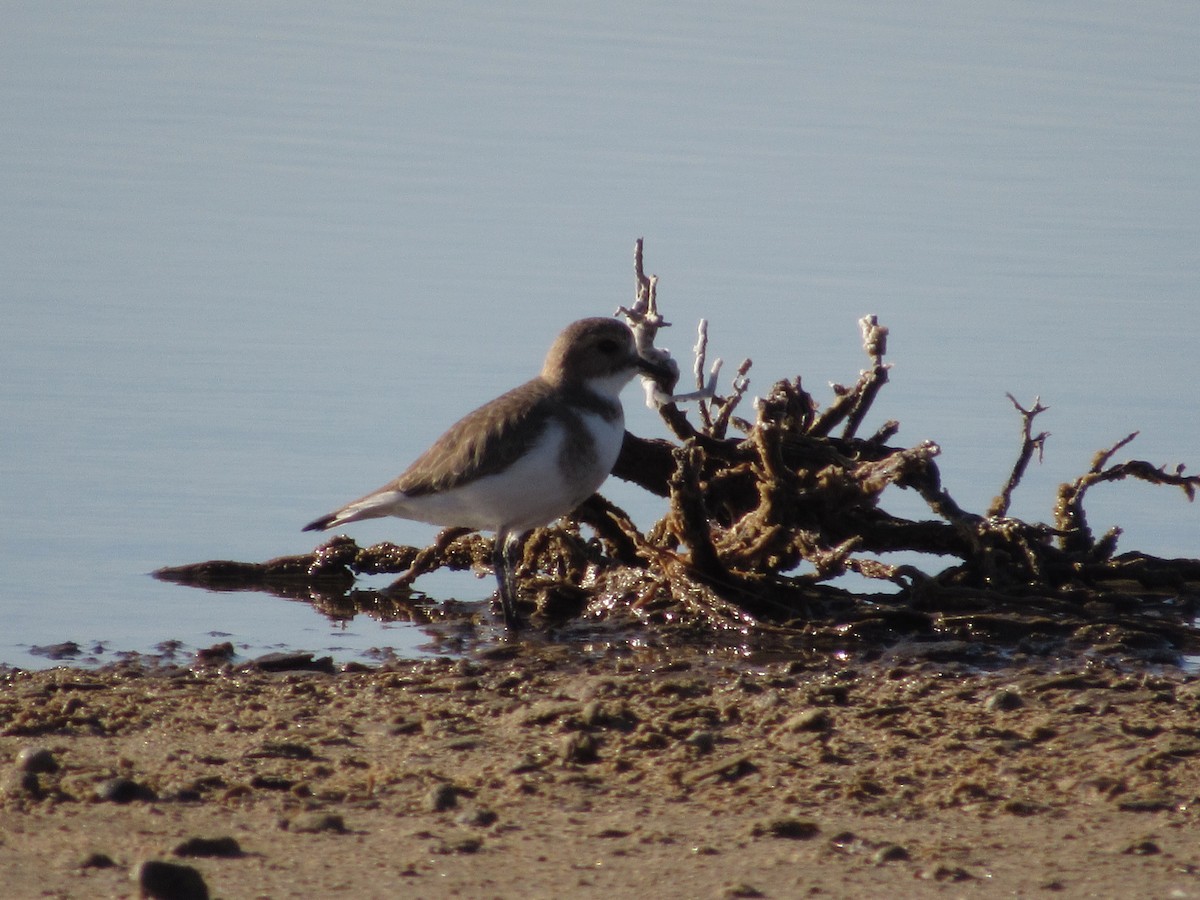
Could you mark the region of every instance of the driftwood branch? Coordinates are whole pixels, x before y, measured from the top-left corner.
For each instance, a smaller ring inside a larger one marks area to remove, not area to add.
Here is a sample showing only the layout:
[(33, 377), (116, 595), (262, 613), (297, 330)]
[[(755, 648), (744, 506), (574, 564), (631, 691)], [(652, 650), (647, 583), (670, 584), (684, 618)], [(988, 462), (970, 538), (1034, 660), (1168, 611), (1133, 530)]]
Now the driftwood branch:
[[(983, 515), (962, 508), (941, 480), (936, 442), (894, 447), (899, 424), (889, 419), (866, 439), (857, 436), (888, 378), (887, 329), (872, 315), (858, 322), (869, 364), (850, 387), (834, 385), (832, 401), (821, 407), (798, 378), (778, 381), (754, 400), (753, 421), (733, 414), (748, 392), (749, 358), (739, 367), (725, 396), (717, 391), (721, 366), (707, 362), (712, 338), (706, 322), (699, 325), (692, 369), (695, 392), (675, 395), (679, 366), (654, 341), (667, 322), (660, 311), (656, 276), (646, 274), (641, 239), (635, 245), (635, 299), (624, 314), (644, 355), (674, 367), (672, 383), (646, 385), (648, 400), (656, 406), (674, 441), (626, 435), (613, 474), (669, 501), (666, 515), (643, 534), (623, 512), (596, 494), (569, 517), (568, 527), (536, 531), (526, 546), (517, 578), (544, 610), (586, 610), (593, 616), (633, 615), (640, 622), (693, 621), (719, 629), (791, 629), (803, 634), (894, 635), (899, 631), (1024, 635), (1017, 623), (1028, 610), (1038, 610), (1038, 627), (1066, 636), (1114, 634), (1092, 627), (1104, 610), (1115, 610), (1112, 627), (1178, 648), (1191, 640), (1191, 617), (1200, 602), (1200, 562), (1116, 553), (1119, 528), (1094, 539), (1083, 503), (1093, 485), (1128, 478), (1179, 488), (1193, 500), (1200, 478), (1140, 460), (1112, 462), (1136, 432), (1096, 456), (1087, 472), (1059, 487), (1053, 525), (1010, 518), (1011, 498), (1035, 454), (1041, 459), (1049, 432), (1034, 432), (1034, 420), (1047, 409), (1038, 398), (1029, 409), (1008, 396), (1021, 418), (1021, 443), (1009, 478)], [(338, 537), (309, 554), (256, 565), (219, 561), (159, 571), (159, 577), (220, 589), (267, 589), (298, 597), (351, 596), (357, 574), (402, 572), (391, 593), (408, 597), (416, 575), (440, 566), (488, 568), (491, 540), (454, 531), (424, 550), (383, 545), (364, 549)], [(826, 584), (849, 572), (886, 584), (892, 592), (865, 599)], [(889, 498), (900, 489), (920, 496), (928, 514), (911, 520), (888, 512)], [(889, 563), (880, 555), (911, 550), (938, 561), (928, 569)], [(1155, 620), (1138, 625), (1135, 612), (1146, 603), (1157, 603)], [(687, 405), (698, 403), (694, 424)], [(743, 435), (727, 436), (731, 424)]]
[[(1097, 453), (1089, 470), (1073, 481), (1060, 486), (1054, 513), (1062, 547), (1067, 552), (1095, 552), (1098, 545), (1093, 539), (1083, 506), (1083, 500), (1087, 491), (1096, 484), (1121, 480), (1130, 477), (1154, 484), (1180, 487), (1189, 501), (1194, 501), (1196, 488), (1200, 486), (1200, 476), (1183, 475), (1185, 468), (1181, 463), (1173, 472), (1167, 472), (1165, 466), (1155, 466), (1143, 460), (1132, 460), (1109, 466), (1109, 462), (1116, 453), (1135, 439), (1138, 433), (1134, 431), (1108, 449)], [(1112, 539), (1101, 542), (1101, 546), (1115, 549), (1115, 534)]]
[(1034, 453), (1038, 454), (1039, 463), (1043, 457), (1045, 441), (1050, 436), (1050, 432), (1041, 432), (1035, 436), (1032, 433), (1032, 423), (1037, 416), (1050, 408), (1041, 404), (1040, 397), (1035, 398), (1033, 407), (1029, 409), (1022, 407), (1010, 392), (1007, 397), (1020, 414), (1022, 421), (1022, 444), (1012, 471), (1002, 491), (992, 502), (988, 510), (988, 516), (1003, 516), (1007, 514), (1013, 492), (1021, 480)]

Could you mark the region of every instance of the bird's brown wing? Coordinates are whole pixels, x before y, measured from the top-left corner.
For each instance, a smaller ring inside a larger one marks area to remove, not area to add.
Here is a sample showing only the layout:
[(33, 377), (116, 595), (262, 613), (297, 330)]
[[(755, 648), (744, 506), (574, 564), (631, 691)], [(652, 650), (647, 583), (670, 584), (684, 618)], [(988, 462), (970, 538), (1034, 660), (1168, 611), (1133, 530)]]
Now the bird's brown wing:
[(398, 490), (411, 497), (446, 490), (471, 480), (504, 471), (538, 439), (553, 412), (552, 386), (538, 377), (474, 410), (449, 429), (404, 472), (382, 490)]

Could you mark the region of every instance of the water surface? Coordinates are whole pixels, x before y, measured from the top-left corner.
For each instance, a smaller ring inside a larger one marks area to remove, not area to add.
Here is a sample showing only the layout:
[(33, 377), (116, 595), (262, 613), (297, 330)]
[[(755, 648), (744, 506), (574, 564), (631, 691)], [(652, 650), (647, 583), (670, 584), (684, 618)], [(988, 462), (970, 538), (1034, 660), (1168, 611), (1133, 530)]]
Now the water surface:
[[(893, 379), (868, 425), (899, 418), (902, 441), (938, 440), (946, 484), (963, 505), (981, 510), (1003, 482), (1016, 450), (1018, 422), (1004, 394), (1047, 402), (1048, 455), (1017, 494), (1014, 513), (1047, 520), (1056, 483), (1084, 470), (1093, 452), (1140, 428), (1132, 453), (1159, 463), (1200, 462), (1192, 319), (1200, 286), (1200, 6), (1173, 3), (839, 4), (704, 5), (684, 13), (619, 2), (585, 10), (558, 4), (208, 8), (152, 4), (18, 5), (7, 12), (0, 57), (0, 260), (4, 327), (0, 329), (0, 615), (0, 663), (42, 665), (29, 646), (66, 640), (143, 653), (168, 638), (201, 647), (227, 635), (247, 654), (289, 647), (353, 656), (374, 645), (410, 652), (425, 639), (419, 631), (361, 620), (336, 628), (303, 605), (252, 595), (207, 594), (149, 580), (152, 568), (213, 558), (255, 560), (312, 549), (302, 524), (393, 476), (460, 414), (534, 373), (551, 338), (570, 319), (609, 312), (632, 295), (632, 240), (643, 234), (664, 307), (679, 329), (663, 343), (686, 352), (698, 317), (708, 317), (713, 351), (734, 362), (752, 355), (755, 389), (798, 373), (819, 397), (827, 380), (852, 381), (863, 363), (855, 320), (873, 312), (892, 328)], [(1124, 485), (1096, 489), (1089, 507), (1095, 527), (1127, 526), (1123, 548), (1200, 556), (1199, 512), (1174, 493)], [(430, 526), (364, 522), (356, 538), (426, 542)], [(471, 600), (487, 597), (491, 583), (463, 577), (424, 585)], [(609, 493), (648, 525), (659, 505), (620, 485)], [(664, 432), (629, 390), (630, 427), (647, 435)]]

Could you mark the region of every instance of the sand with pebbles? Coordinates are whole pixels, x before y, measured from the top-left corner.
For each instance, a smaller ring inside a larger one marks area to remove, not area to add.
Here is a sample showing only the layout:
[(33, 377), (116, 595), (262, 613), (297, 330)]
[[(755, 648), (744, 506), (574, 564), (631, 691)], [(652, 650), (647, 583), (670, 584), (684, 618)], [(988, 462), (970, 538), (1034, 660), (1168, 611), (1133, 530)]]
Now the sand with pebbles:
[(1096, 896), (1199, 897), (1200, 681), (1177, 671), (1122, 668), (1096, 661), (1027, 661), (1000, 672), (979, 672), (953, 660), (893, 657), (864, 664), (824, 658), (757, 665), (696, 652), (599, 652), (531, 645), (505, 648), (477, 661), (431, 660), (346, 672), (125, 666), (8, 673), (0, 682), (0, 815), (0, 878), (6, 897), (137, 896), (139, 875), (158, 895), (228, 897), (753, 897)]

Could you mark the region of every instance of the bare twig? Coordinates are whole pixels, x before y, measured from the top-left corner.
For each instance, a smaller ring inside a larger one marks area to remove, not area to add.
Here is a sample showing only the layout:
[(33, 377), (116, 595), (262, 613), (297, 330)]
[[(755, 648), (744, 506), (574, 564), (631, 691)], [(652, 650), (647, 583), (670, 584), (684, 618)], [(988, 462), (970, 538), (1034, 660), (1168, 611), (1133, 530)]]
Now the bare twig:
[(1093, 540), (1082, 503), (1084, 495), (1090, 486), (1103, 479), (1103, 468), (1117, 451), (1137, 438), (1138, 432), (1134, 432), (1119, 441), (1107, 450), (1097, 453), (1089, 470), (1074, 481), (1060, 485), (1055, 510), (1055, 524), (1061, 534), (1060, 542), (1065, 551), (1086, 551), (1091, 549)]
[(853, 437), (882, 386), (887, 382), (890, 365), (883, 362), (883, 357), (886, 353), (888, 329), (879, 324), (876, 316), (868, 315), (859, 321), (863, 337), (864, 349), (872, 360), (872, 369), (864, 373), (866, 380), (849, 415), (842, 435), (843, 439), (849, 439)]
[(991, 516), (1002, 516), (1006, 515), (1010, 505), (1012, 493), (1022, 478), (1035, 450), (1040, 463), (1042, 459), (1045, 441), (1051, 434), (1044, 431), (1033, 437), (1031, 429), (1034, 419), (1049, 408), (1041, 404), (1040, 397), (1036, 397), (1032, 408), (1024, 409), (1010, 392), (1007, 397), (1020, 414), (1022, 421), (1022, 445), (1015, 463), (1007, 482), (999, 495), (992, 501), (987, 514)]
[(728, 578), (728, 572), (719, 557), (713, 545), (708, 517), (699, 480), (699, 475), (702, 462), (702, 451), (692, 443), (675, 450), (676, 470), (670, 481), (672, 507), (676, 536), (691, 548), (691, 563), (698, 573), (711, 579), (722, 580)]
[(639, 353), (644, 357), (655, 361), (673, 370), (675, 375), (671, 384), (661, 386), (649, 378), (643, 379), (647, 395), (647, 402), (653, 409), (668, 401), (670, 393), (678, 379), (678, 365), (669, 353), (656, 347), (654, 343), (658, 329), (671, 326), (659, 312), (657, 302), (657, 275), (647, 276), (644, 270), (643, 251), (643, 239), (639, 237), (635, 243), (635, 300), (631, 309), (619, 305), (617, 313), (625, 316), (633, 332)]
[(886, 352), (887, 328), (879, 324), (876, 315), (867, 315), (859, 323), (863, 338), (863, 347), (872, 361), (872, 368), (861, 372), (855, 387), (849, 389), (837, 384), (832, 386), (836, 396), (835, 401), (817, 417), (808, 432), (815, 436), (828, 436), (839, 422), (845, 421), (842, 437), (847, 440), (853, 437), (879, 391), (888, 379), (889, 364), (883, 362), (883, 357)]
[(718, 398), (715, 402), (719, 409), (709, 432), (712, 437), (720, 439), (725, 437), (732, 414), (750, 386), (750, 381), (747, 375), (752, 365), (751, 359), (747, 358), (739, 366), (732, 383), (732, 392), (728, 398)]
[(471, 533), (472, 529), (460, 527), (445, 528), (439, 533), (433, 544), (421, 550), (413, 560), (408, 570), (392, 582), (391, 588), (409, 587), (419, 576), (443, 567), (445, 552), (454, 541), (463, 536)]
[(1098, 544), (1094, 543), (1082, 504), (1085, 493), (1094, 484), (1121, 480), (1131, 477), (1151, 483), (1179, 487), (1190, 501), (1194, 500), (1196, 491), (1200, 486), (1200, 476), (1185, 476), (1183, 465), (1177, 465), (1174, 472), (1167, 472), (1165, 466), (1155, 466), (1145, 460), (1132, 460), (1107, 466), (1114, 454), (1137, 437), (1138, 432), (1133, 432), (1108, 449), (1097, 454), (1089, 470), (1074, 481), (1060, 485), (1055, 510), (1056, 521), (1063, 549), (1068, 551), (1096, 553), (1098, 548), (1110, 554), (1115, 551), (1116, 535), (1107, 536)]

